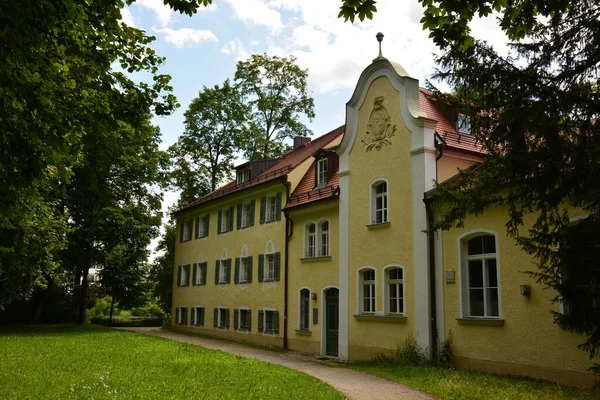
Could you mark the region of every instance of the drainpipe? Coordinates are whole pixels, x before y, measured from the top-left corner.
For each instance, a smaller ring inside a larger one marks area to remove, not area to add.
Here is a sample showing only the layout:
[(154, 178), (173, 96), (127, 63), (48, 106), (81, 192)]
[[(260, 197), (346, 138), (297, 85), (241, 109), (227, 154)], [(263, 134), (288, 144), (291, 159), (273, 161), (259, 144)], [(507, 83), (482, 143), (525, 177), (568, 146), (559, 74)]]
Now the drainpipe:
[[(293, 232), (293, 222), (287, 211), (284, 210), (284, 212), (286, 223), (286, 234), (285, 247), (284, 254), (285, 252), (284, 273), (284, 309), (283, 332), (283, 348), (286, 349), (288, 348), (287, 342), (288, 336), (287, 328), (288, 326), (288, 286), (289, 280), (288, 276), (289, 250), (289, 242), (292, 236)], [(284, 183), (286, 190), (286, 205), (289, 203), (291, 183), (287, 179)]]
[(438, 345), (437, 338), (438, 340), (437, 327), (437, 315), (436, 294), (435, 273), (436, 272), (434, 239), (435, 231), (430, 230), (433, 223), (433, 213), (430, 207), (429, 202), (424, 199), (428, 225), (428, 236), (429, 258), (430, 305), (430, 328), (431, 336), (430, 340), (432, 352), (432, 360), (438, 360)]

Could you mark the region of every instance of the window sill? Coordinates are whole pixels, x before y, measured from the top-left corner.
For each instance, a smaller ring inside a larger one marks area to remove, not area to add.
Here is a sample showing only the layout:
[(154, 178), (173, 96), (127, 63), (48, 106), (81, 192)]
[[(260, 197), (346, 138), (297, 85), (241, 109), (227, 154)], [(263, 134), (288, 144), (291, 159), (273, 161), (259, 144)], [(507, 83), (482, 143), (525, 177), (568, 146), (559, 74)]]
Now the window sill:
[(466, 325), (487, 326), (504, 326), (504, 319), (492, 318), (459, 318), (455, 320), (457, 320), (460, 325)]
[(296, 335), (305, 336), (311, 336), (312, 334), (313, 333), (309, 330), (295, 330), (296, 334)]
[(208, 235), (202, 235), (204, 236), (200, 236), (195, 239), (201, 240), (199, 239), (204, 239), (208, 237)]
[(407, 317), (403, 315), (386, 315), (364, 314), (354, 314), (354, 318), (359, 321), (371, 321), (384, 322), (407, 323)]
[(387, 228), (391, 225), (389, 221), (387, 222), (379, 223), (375, 223), (368, 225), (367, 226), (368, 229), (371, 230)]
[(316, 262), (331, 261), (332, 257), (330, 256), (319, 256), (317, 257), (310, 257), (300, 258), (301, 263), (311, 263)]

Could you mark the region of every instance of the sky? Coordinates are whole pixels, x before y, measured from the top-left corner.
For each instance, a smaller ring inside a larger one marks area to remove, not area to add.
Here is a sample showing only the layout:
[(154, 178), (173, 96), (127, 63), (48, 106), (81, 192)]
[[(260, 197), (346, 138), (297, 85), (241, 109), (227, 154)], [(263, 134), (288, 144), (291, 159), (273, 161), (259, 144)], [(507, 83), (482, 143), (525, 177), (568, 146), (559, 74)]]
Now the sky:
[[(151, 47), (167, 60), (160, 72), (169, 74), (180, 108), (169, 117), (156, 117), (153, 122), (161, 128), (163, 150), (174, 143), (183, 131), (183, 114), (191, 101), (204, 86), (220, 85), (228, 78), (233, 79), (237, 62), (246, 59), (253, 53), (296, 57), (298, 65), (309, 72), (308, 86), (315, 103), (316, 116), (312, 121), (304, 120), (315, 138), (345, 123), (345, 104), (349, 99), (361, 73), (378, 54), (377, 32), (383, 32), (382, 52), (385, 57), (400, 64), (423, 86), (435, 69), (434, 56), (439, 51), (419, 22), (424, 12), (417, 0), (379, 0), (376, 5), (378, 10), (373, 19), (351, 23), (337, 17), (342, 0), (214, 0), (210, 6), (202, 8), (193, 16), (182, 15), (173, 11), (160, 0), (138, 0), (122, 10), (122, 18), (125, 23), (143, 30), (156, 38)], [(487, 40), (501, 53), (506, 53), (505, 38), (494, 17), (473, 21), (471, 28), (476, 38)], [(166, 192), (163, 207), (164, 211), (179, 198), (177, 193)]]

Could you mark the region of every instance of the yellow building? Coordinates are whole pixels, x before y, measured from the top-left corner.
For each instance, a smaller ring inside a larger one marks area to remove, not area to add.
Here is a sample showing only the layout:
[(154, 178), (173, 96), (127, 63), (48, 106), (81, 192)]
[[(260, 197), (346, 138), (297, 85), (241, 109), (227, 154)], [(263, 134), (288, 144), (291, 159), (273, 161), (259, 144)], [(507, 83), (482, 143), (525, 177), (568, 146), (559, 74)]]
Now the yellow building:
[[(565, 332), (552, 322), (550, 299), (554, 296), (522, 272), (531, 269), (531, 260), (505, 233), (506, 210), (492, 209), (480, 216), (467, 218), (464, 228), (426, 235), (429, 218), (435, 218), (435, 207), (430, 207), (426, 198), (435, 181), (442, 182), (486, 157), (468, 131), (468, 118), (436, 102), (433, 94), (423, 88), (400, 66), (379, 55), (362, 73), (346, 109), (346, 124), (312, 141), (296, 137), (293, 151), (277, 159), (249, 162), (236, 168), (236, 180), (177, 211), (178, 234), (172, 321), (175, 328), (351, 360), (365, 359), (394, 350), (400, 342), (412, 336), (430, 357), (451, 331), (455, 364), (460, 367), (533, 376), (586, 386), (594, 380), (587, 370), (591, 365), (586, 354), (575, 348), (584, 338)], [(527, 296), (522, 295), (522, 286), (530, 290)]]

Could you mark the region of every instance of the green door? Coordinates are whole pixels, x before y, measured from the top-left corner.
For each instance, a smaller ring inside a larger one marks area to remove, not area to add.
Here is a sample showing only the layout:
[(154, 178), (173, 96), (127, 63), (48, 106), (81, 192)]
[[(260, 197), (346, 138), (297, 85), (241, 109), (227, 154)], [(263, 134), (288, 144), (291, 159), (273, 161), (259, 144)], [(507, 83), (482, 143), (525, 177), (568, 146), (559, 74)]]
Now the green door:
[(339, 293), (338, 289), (333, 288), (326, 291), (325, 308), (326, 350), (326, 355), (331, 356), (338, 356), (338, 340), (339, 318)]

